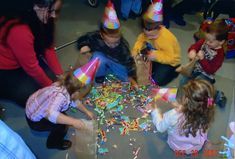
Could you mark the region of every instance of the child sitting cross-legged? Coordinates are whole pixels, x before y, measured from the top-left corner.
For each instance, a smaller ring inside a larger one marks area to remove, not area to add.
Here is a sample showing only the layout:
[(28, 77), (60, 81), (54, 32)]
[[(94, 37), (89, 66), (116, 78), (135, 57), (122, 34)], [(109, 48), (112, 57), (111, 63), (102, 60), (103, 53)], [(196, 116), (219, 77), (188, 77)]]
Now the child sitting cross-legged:
[(108, 0), (107, 6), (105, 7), (105, 11), (104, 16), (101, 23), (98, 31), (91, 32), (84, 35), (78, 38), (77, 43), (77, 47), (81, 54), (84, 54), (89, 52), (93, 54), (90, 60), (97, 58), (101, 59), (100, 60), (100, 67), (98, 68), (95, 81), (98, 83), (102, 83), (106, 75), (110, 73), (115, 75), (118, 79), (124, 82), (130, 81), (133, 87), (137, 87), (137, 84), (135, 80), (135, 64), (134, 60), (131, 55), (128, 42), (124, 38), (121, 33), (121, 27), (111, 0)]
[[(93, 113), (84, 106), (80, 100), (90, 91), (90, 87), (85, 85), (83, 81), (81, 81), (77, 75), (84, 77), (84, 74), (81, 74), (80, 68), (75, 71), (71, 70), (64, 74), (59, 81), (52, 84), (52, 85), (39, 90), (30, 96), (27, 102), (26, 107), (26, 118), (29, 125), (31, 129), (38, 131), (51, 131), (47, 139), (47, 148), (54, 148), (64, 150), (68, 149), (72, 145), (71, 141), (64, 139), (68, 129), (68, 126), (72, 126), (77, 129), (86, 129), (86, 124), (82, 120), (71, 117), (64, 113), (69, 109), (70, 106), (76, 107), (87, 115), (91, 119), (95, 118), (94, 117)], [(87, 68), (93, 68), (91, 66)], [(90, 79), (89, 77), (85, 79)]]
[(146, 108), (153, 111), (151, 113), (153, 123), (156, 127), (159, 132), (163, 132), (167, 131), (168, 135), (167, 143), (175, 152), (179, 151), (186, 154), (191, 154), (196, 152), (194, 151), (200, 151), (207, 139), (207, 134), (214, 117), (215, 109), (213, 101), (214, 94), (214, 90), (213, 86), (208, 82), (204, 80), (191, 80), (185, 85), (180, 89), (178, 90), (176, 100), (172, 105), (176, 107), (163, 114), (155, 103), (150, 103)]
[(147, 61), (150, 61), (150, 66), (149, 78), (153, 84), (154, 83), (160, 86), (165, 86), (173, 80), (179, 75), (175, 70), (180, 64), (181, 55), (180, 46), (178, 41), (174, 34), (167, 29), (162, 25), (163, 16), (162, 1), (158, 0), (149, 6), (148, 10), (143, 16), (141, 25), (143, 32), (139, 34), (132, 50), (132, 56), (136, 58), (137, 65), (139, 60), (138, 61), (140, 55), (146, 57)]

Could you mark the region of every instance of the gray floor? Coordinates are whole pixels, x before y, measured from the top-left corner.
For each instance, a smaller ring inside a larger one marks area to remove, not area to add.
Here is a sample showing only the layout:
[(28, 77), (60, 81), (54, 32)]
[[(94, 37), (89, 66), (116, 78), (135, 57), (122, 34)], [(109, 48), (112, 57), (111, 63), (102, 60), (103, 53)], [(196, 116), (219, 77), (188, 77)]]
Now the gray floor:
[[(56, 44), (59, 46), (67, 42), (69, 42), (75, 39), (83, 33), (97, 29), (98, 22), (102, 16), (104, 7), (102, 2), (98, 8), (92, 8), (84, 4), (83, 0), (65, 0), (61, 14), (61, 15), (57, 22), (57, 39)], [(47, 133), (38, 133), (30, 130), (24, 118), (24, 110), (13, 103), (5, 101), (0, 103), (6, 110), (5, 117), (5, 121), (8, 125), (22, 136), (22, 137), (39, 159), (62, 159), (66, 158), (67, 151), (50, 150), (46, 149), (45, 145)], [(227, 105), (225, 109), (217, 109), (216, 112), (215, 120), (209, 132), (209, 139), (212, 143), (216, 144), (220, 142), (220, 135), (226, 135), (227, 127), (229, 121), (234, 120), (234, 102), (232, 105), (232, 100), (234, 97), (233, 91), (235, 84), (235, 77), (234, 72), (235, 60), (226, 60), (224, 65), (218, 73), (216, 84), (216, 87), (224, 91), (228, 99)], [(157, 158), (164, 159), (181, 158), (175, 156), (166, 143), (164, 134), (146, 134), (139, 136), (135, 132), (132, 137), (138, 137), (139, 145), (145, 145), (145, 149), (147, 153), (140, 154), (138, 158), (150, 158), (152, 159)], [(193, 41), (192, 35), (197, 29), (202, 19), (199, 15), (186, 15), (185, 18), (187, 22), (187, 26), (183, 27), (178, 26), (173, 23), (172, 22), (170, 30), (177, 36), (182, 48), (182, 63), (186, 63), (187, 60), (186, 55), (187, 49)], [(78, 51), (76, 49), (74, 44), (70, 46), (58, 51), (58, 55), (64, 69), (67, 69), (69, 65), (74, 65), (79, 56), (80, 65), (84, 63), (84, 57), (78, 55)], [(135, 20), (131, 19), (127, 21), (121, 21), (122, 28), (124, 37), (129, 41), (131, 47), (132, 47), (140, 30), (138, 23), (138, 19)], [(107, 156), (97, 156), (100, 158), (111, 158), (115, 159), (124, 158), (129, 158), (128, 154), (132, 153), (127, 143), (125, 147), (118, 147), (116, 151), (112, 150)], [(128, 140), (129, 137), (120, 137), (119, 135), (115, 135), (110, 142), (117, 143)], [(178, 79), (177, 79), (168, 85), (170, 86), (178, 86)], [(204, 158), (201, 152), (198, 158)], [(215, 147), (210, 148), (214, 149)]]

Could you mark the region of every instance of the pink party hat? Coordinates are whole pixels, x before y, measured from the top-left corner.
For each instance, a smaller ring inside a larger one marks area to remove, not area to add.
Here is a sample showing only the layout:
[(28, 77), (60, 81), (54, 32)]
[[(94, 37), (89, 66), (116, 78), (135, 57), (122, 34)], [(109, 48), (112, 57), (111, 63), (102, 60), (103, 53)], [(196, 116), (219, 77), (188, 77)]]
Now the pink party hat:
[(163, 100), (169, 102), (177, 101), (176, 100), (177, 88), (155, 88), (157, 89), (153, 89), (152, 92), (154, 95), (154, 100)]
[(151, 4), (150, 5), (147, 11), (144, 15), (144, 19), (153, 20), (151, 21), (157, 22), (161, 22), (163, 19), (163, 5), (162, 0), (156, 0)]
[(111, 0), (108, 0), (108, 2), (105, 8), (105, 11), (103, 17), (103, 26), (108, 29), (118, 29), (120, 27), (120, 23), (117, 16), (113, 3), (112, 4)]
[(77, 69), (73, 72), (74, 76), (83, 83), (85, 84), (89, 84), (90, 82), (94, 80), (95, 75), (100, 63), (100, 60), (97, 58), (96, 58), (93, 60), (88, 62), (88, 63)]

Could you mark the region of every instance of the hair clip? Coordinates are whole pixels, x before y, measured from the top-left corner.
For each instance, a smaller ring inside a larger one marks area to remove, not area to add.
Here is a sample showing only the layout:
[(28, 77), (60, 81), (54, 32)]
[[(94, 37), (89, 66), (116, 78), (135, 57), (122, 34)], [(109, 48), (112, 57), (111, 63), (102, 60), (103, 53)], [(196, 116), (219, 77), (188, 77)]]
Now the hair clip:
[(214, 102), (213, 98), (208, 97), (207, 100), (207, 107), (209, 107), (213, 106)]

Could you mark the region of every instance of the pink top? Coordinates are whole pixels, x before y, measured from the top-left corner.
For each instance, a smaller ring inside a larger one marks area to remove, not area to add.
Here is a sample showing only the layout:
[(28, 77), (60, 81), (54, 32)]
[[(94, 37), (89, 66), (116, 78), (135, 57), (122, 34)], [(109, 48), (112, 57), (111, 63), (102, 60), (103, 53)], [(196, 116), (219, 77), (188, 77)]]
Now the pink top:
[[(42, 87), (48, 86), (53, 83), (52, 82), (51, 80), (40, 66), (34, 49), (34, 37), (30, 29), (27, 25), (21, 24), (15, 26), (10, 30), (6, 40), (6, 46), (1, 44), (0, 45), (0, 69), (5, 70), (10, 70), (14, 69), (23, 68), (26, 73), (37, 81)], [(45, 51), (45, 55), (44, 57), (47, 63), (50, 68), (56, 75), (60, 75), (64, 73), (61, 66), (58, 60), (57, 56), (53, 47), (51, 47)], [(7, 22), (0, 30), (0, 42), (6, 30), (14, 20)], [(0, 21), (4, 19), (0, 17)]]
[(175, 150), (179, 150), (183, 151), (187, 154), (191, 154), (192, 153), (196, 151), (194, 150), (200, 150), (204, 144), (204, 143), (207, 139), (207, 131), (206, 133), (202, 133), (202, 131), (200, 135), (200, 131), (197, 132), (196, 137), (193, 137), (190, 133), (188, 137), (180, 135), (179, 126), (180, 126), (180, 122), (177, 122), (182, 120), (183, 116), (182, 117), (183, 114), (178, 112), (174, 109), (170, 110), (167, 112), (163, 114), (163, 119), (160, 115), (160, 113), (158, 109), (155, 109), (151, 114), (153, 123), (156, 127), (159, 132), (163, 132), (167, 131), (168, 133), (168, 138), (167, 142), (171, 149)]
[(47, 117), (47, 119), (53, 123), (56, 123), (57, 118), (60, 113), (65, 111), (68, 109), (70, 102), (70, 96), (65, 87), (61, 86), (58, 86), (57, 83), (53, 83), (52, 85), (41, 89), (36, 92), (30, 96), (26, 104), (26, 116), (31, 120), (35, 122), (39, 121), (43, 118)]

